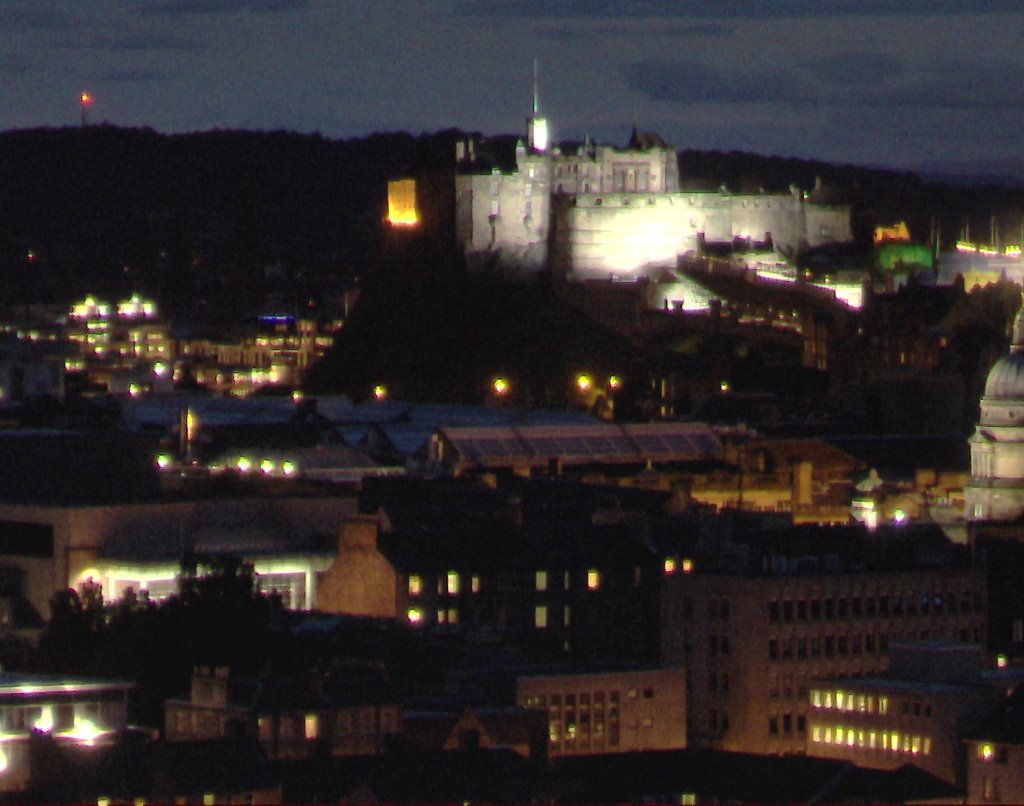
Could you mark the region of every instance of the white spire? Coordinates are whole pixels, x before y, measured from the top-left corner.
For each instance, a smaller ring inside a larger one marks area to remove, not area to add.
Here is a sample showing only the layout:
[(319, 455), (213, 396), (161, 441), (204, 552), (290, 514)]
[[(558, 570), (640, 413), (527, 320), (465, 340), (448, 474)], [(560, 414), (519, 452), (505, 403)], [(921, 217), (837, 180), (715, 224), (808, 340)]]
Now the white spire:
[(533, 116), (537, 117), (539, 113), (539, 91), (538, 89), (539, 83), (538, 79), (539, 61), (535, 56), (533, 64)]
[(546, 151), (548, 147), (548, 130), (546, 118), (539, 114), (539, 60), (534, 57), (533, 106), (532, 115), (527, 119), (528, 131), (528, 146), (531, 151), (540, 152)]

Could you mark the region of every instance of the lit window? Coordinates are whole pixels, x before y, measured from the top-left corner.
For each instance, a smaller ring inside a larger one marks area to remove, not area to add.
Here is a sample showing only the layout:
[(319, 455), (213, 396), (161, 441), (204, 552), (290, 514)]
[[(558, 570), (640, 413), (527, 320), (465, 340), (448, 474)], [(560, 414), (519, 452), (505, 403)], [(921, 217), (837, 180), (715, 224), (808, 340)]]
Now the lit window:
[(688, 574), (693, 572), (694, 568), (694, 563), (692, 559), (688, 558), (683, 558), (681, 565), (681, 569), (684, 574)]
[(877, 732), (873, 730), (868, 732), (868, 747), (873, 750), (877, 748)]
[(214, 793), (204, 793), (203, 798), (203, 802), (204, 806), (214, 806), (215, 802), (215, 797)]
[(417, 608), (410, 608), (407, 613), (407, 618), (410, 623), (415, 624), (421, 623), (423, 619), (423, 613), (421, 609)]
[(931, 747), (931, 741), (929, 737), (924, 737), (922, 745), (923, 755), (930, 755)]
[(984, 761), (991, 761), (994, 757), (994, 745), (987, 743), (978, 745), (978, 759)]
[(597, 590), (600, 586), (601, 582), (600, 577), (600, 572), (596, 569), (590, 569), (587, 573), (587, 586), (589, 590)]
[(675, 559), (671, 557), (667, 557), (664, 561), (664, 574), (673, 574), (676, 570), (676, 563)]
[(436, 620), (438, 624), (442, 624), (446, 623), (446, 609), (438, 609), (436, 613)]
[(812, 689), (810, 693), (811, 701), (813, 708), (822, 708), (822, 700), (821, 691), (816, 689)]
[(309, 740), (316, 739), (318, 736), (318, 718), (316, 714), (306, 714), (304, 722), (304, 726), (305, 738)]
[(563, 622), (564, 626), (569, 627), (571, 624), (571, 610), (570, 606), (566, 605), (563, 609)]
[(887, 714), (888, 710), (888, 698), (885, 696), (879, 696), (878, 701), (878, 710), (879, 714), (883, 715)]
[(411, 575), (408, 580), (408, 592), (410, 596), (419, 596), (422, 591), (422, 580), (420, 576), (416, 575)]
[(811, 729), (811, 736), (812, 742), (817, 743), (821, 743), (822, 739), (822, 731), (821, 727), (817, 725), (813, 725)]
[(548, 579), (547, 571), (543, 570), (537, 570), (535, 573), (535, 589), (538, 591), (547, 591)]
[(458, 609), (454, 608), (449, 608), (447, 612), (447, 623), (452, 624), (458, 624), (459, 620), (459, 613)]
[(479, 575), (473, 575), (471, 578), (471, 593), (476, 594), (480, 592), (480, 579)]
[(539, 605), (535, 607), (535, 627), (538, 629), (545, 629), (548, 625), (548, 608), (544, 605)]
[(447, 591), (449, 595), (457, 595), (460, 591), (460, 579), (458, 573), (454, 571), (449, 571), (447, 574)]

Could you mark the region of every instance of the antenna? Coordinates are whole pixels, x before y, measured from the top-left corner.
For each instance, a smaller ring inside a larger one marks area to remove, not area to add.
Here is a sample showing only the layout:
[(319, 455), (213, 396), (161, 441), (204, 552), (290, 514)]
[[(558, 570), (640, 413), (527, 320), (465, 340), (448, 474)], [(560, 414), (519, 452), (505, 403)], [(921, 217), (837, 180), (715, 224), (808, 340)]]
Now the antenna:
[(535, 56), (533, 64), (533, 115), (537, 116), (539, 112), (539, 97), (538, 88), (539, 82), (538, 78), (539, 64), (539, 60)]

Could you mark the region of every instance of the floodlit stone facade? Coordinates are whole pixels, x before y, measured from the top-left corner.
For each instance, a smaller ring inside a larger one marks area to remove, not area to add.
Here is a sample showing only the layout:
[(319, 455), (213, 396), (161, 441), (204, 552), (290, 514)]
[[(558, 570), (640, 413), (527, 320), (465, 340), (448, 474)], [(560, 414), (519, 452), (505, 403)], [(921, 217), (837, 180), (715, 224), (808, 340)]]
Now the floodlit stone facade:
[(456, 239), (465, 252), (471, 269), (496, 268), (512, 276), (536, 273), (548, 267), (558, 276), (577, 281), (654, 279), (674, 270), (681, 255), (698, 254), (703, 242), (771, 241), (782, 254), (794, 255), (808, 248), (852, 239), (849, 206), (824, 204), (793, 187), (788, 193), (733, 194), (725, 191), (682, 190), (680, 184), (677, 155), (659, 136), (635, 131), (626, 149), (586, 144), (571, 153), (519, 143), (513, 170), (494, 168), (483, 174), (474, 166), (474, 147), (460, 143), (456, 181)]

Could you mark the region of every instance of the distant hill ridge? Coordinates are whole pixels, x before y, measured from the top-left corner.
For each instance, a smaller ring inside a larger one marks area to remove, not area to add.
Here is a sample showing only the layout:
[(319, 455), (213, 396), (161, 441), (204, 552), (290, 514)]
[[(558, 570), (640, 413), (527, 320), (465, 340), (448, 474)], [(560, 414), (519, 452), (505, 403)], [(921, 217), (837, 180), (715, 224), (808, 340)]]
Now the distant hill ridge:
[[(167, 135), (144, 129), (93, 126), (82, 128), (20, 130), (0, 133), (0, 305), (42, 299), (60, 301), (89, 292), (112, 296), (136, 289), (154, 295), (171, 311), (194, 312), (197, 307), (246, 311), (270, 293), (297, 300), (321, 284), (363, 274), (382, 257), (381, 227), (387, 180), (426, 168), (450, 165), (460, 131), (450, 130), (429, 134), (379, 133), (346, 141), (286, 132), (220, 131)], [(864, 239), (876, 223), (906, 219), (918, 240), (927, 237), (932, 219), (941, 218), (943, 235), (951, 239), (969, 215), (973, 231), (990, 231), (990, 215), (1005, 216), (1017, 231), (1024, 194), (1019, 188), (969, 188), (930, 184), (912, 173), (741, 153), (685, 150), (679, 153), (683, 184), (750, 192), (783, 190), (794, 184), (807, 191), (819, 178), (854, 205), (857, 233)]]

